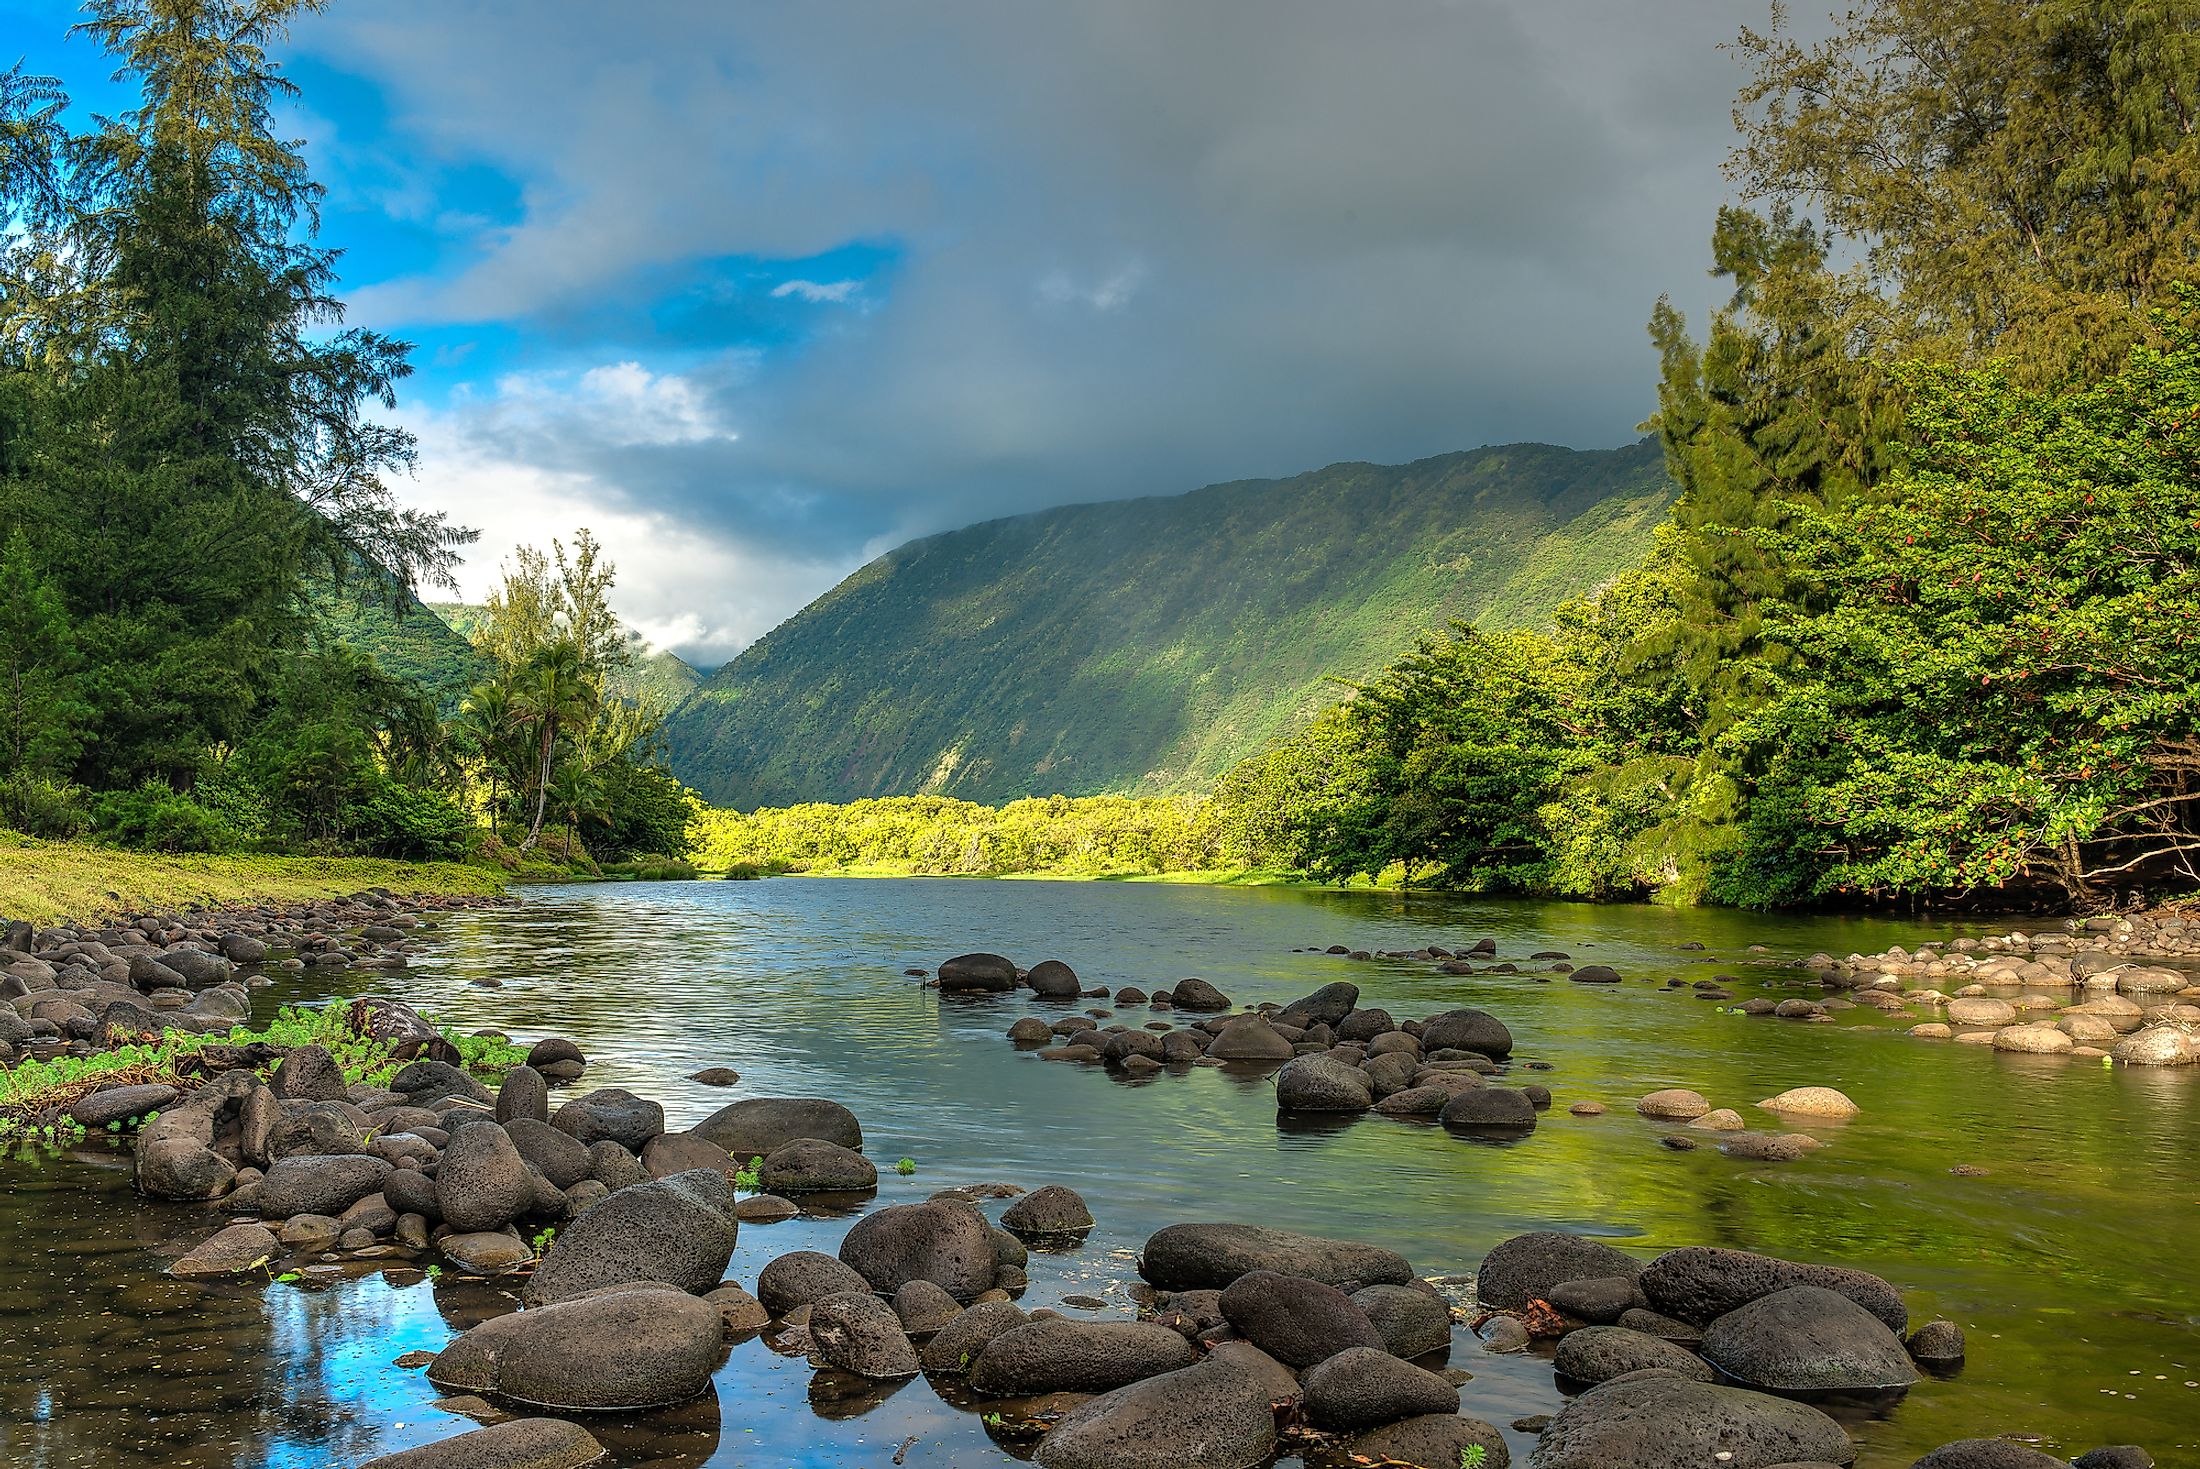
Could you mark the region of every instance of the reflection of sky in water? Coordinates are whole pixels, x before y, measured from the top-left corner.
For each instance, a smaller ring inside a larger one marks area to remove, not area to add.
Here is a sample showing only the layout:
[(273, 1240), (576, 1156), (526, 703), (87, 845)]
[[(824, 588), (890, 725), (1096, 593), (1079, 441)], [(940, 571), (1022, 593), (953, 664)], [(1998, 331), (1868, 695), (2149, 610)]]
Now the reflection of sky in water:
[[(856, 1107), (874, 1159), (916, 1158), (915, 1178), (883, 1177), (882, 1203), (988, 1178), (1077, 1186), (1101, 1222), (1084, 1251), (1034, 1256), (1028, 1306), (1089, 1292), (1126, 1314), (1131, 1249), (1165, 1222), (1228, 1217), (1385, 1241), (1432, 1275), (1468, 1270), (1498, 1238), (1552, 1224), (1605, 1234), (1645, 1252), (1683, 1243), (1720, 1243), (1853, 1262), (1892, 1276), (1921, 1315), (1945, 1311), (1973, 1332), (1971, 1368), (1955, 1383), (1926, 1382), (1887, 1421), (1857, 1424), (1865, 1469), (1897, 1469), (1944, 1440), (2026, 1427), (2058, 1436), (2069, 1454), (2104, 1441), (2145, 1441), (2168, 1464), (2200, 1434), (2193, 1333), (2200, 1265), (2171, 1243), (2189, 1226), (2189, 1161), (2200, 1144), (2192, 1077), (1991, 1055), (1901, 1039), (1868, 1010), (1827, 1027), (1745, 1019), (1638, 981), (1731, 972), (1777, 983), (1792, 975), (1740, 968), (1753, 941), (1786, 956), (1915, 942), (1921, 931), (1893, 923), (1375, 895), (1117, 885), (792, 880), (535, 889), (520, 911), (454, 916), (401, 986), (408, 998), (460, 1025), (575, 1036), (592, 1057), (588, 1084), (633, 1086), (685, 1126), (739, 1095), (823, 1094)], [(204, 1213), (131, 1206), (124, 1177), (65, 1164), (66, 1180), (10, 1170), (0, 1220), (0, 1462), (42, 1469), (149, 1465), (289, 1469), (348, 1463), (465, 1428), (399, 1354), (435, 1349), (497, 1302), (451, 1281), (208, 1288), (159, 1281), (147, 1246), (206, 1234)], [(1503, 1015), (1558, 1100), (1532, 1138), (1495, 1147), (1380, 1118), (1279, 1129), (1267, 1078), (1203, 1069), (1134, 1083), (1012, 1052), (1001, 1033), (1018, 1015), (1071, 1013), (1030, 999), (942, 1000), (901, 973), (973, 947), (1069, 961), (1088, 982), (1156, 988), (1196, 972), (1239, 1001), (1284, 1000), (1341, 977), (1402, 1018), (1473, 1003)], [(909, 1437), (908, 1469), (1004, 1461), (975, 1413), (915, 1381), (876, 1401), (820, 1399), (808, 1367), (752, 1341), (735, 1346), (712, 1400), (633, 1421), (589, 1420), (622, 1466), (881, 1465)], [(1810, 1160), (1781, 1168), (1668, 1150), (1626, 1104), (1656, 1085), (1690, 1085), (1757, 1122), (1751, 1101), (1807, 1081), (1842, 1086), (1865, 1108)], [(1631, 982), (1599, 988), (1290, 953), (1297, 946), (1459, 947), (1487, 933), (1513, 958), (1547, 946), (1617, 965)], [(1486, 1356), (1462, 1334), (1452, 1362), (1473, 1372), (1463, 1406), (1501, 1425), (1560, 1405), (1546, 1361)], [(775, 1254), (836, 1245), (845, 1219), (744, 1227), (730, 1274), (745, 1283)], [(263, 1003), (373, 988), (357, 976), (284, 979)], [(730, 1092), (684, 1080), (713, 1064), (743, 1073)], [(1614, 1116), (1574, 1120), (1563, 1108), (1589, 1096), (1615, 1106)], [(76, 1284), (56, 1297), (56, 1260)]]

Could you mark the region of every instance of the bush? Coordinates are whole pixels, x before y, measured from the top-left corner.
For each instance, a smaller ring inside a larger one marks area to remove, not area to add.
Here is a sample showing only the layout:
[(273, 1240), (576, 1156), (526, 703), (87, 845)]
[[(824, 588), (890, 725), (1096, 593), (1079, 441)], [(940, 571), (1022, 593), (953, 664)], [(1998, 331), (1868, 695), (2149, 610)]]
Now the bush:
[(475, 826), (470, 815), (453, 800), (437, 792), (413, 789), (374, 771), (365, 799), (347, 806), (344, 816), (349, 846), (366, 855), (413, 860), (451, 860), (464, 856)]
[(657, 856), (684, 860), (696, 847), (690, 828), (697, 803), (692, 794), (664, 769), (613, 761), (597, 772), (603, 796), (603, 828), (589, 839), (594, 850), (613, 859)]
[(28, 835), (50, 839), (67, 839), (81, 834), (91, 822), (83, 789), (70, 783), (49, 781), (25, 771), (17, 771), (0, 781), (0, 825)]
[(116, 845), (139, 850), (167, 853), (202, 853), (232, 851), (243, 844), (243, 837), (218, 816), (160, 780), (149, 780), (134, 790), (105, 793), (95, 800), (92, 823), (99, 837)]

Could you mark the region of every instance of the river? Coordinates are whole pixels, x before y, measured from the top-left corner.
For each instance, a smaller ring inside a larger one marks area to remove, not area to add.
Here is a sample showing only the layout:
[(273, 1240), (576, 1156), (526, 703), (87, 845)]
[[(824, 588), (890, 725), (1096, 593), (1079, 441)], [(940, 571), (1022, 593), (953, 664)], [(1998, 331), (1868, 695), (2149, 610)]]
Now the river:
[[(975, 1181), (1069, 1184), (1087, 1197), (1100, 1226), (1077, 1253), (1034, 1255), (1025, 1307), (1099, 1293), (1127, 1316), (1132, 1251), (1164, 1223), (1234, 1219), (1370, 1240), (1402, 1251), (1425, 1276), (1469, 1272), (1487, 1248), (1517, 1231), (1554, 1227), (1594, 1233), (1643, 1256), (1681, 1244), (1720, 1244), (1867, 1268), (1903, 1288), (1914, 1319), (1951, 1316), (1971, 1337), (1966, 1370), (1920, 1384), (1883, 1416), (1847, 1418), (1866, 1469), (1900, 1469), (1936, 1443), (2025, 1429), (2063, 1457), (2104, 1442), (2139, 1442), (2169, 1465), (2200, 1454), (2199, 1077), (1913, 1040), (1869, 1008), (1820, 1026), (1749, 1017), (1643, 981), (1740, 975), (1736, 996), (1794, 994), (1801, 976), (1768, 961), (1943, 937), (1915, 923), (1303, 890), (1121, 884), (784, 878), (765, 881), (533, 887), (521, 907), (446, 916), (402, 978), (287, 976), (260, 997), (264, 1007), (391, 989), (448, 1024), (575, 1037), (591, 1059), (583, 1086), (622, 1085), (662, 1101), (676, 1129), (743, 1095), (827, 1095), (855, 1109), (882, 1174), (880, 1205)], [(505, 1306), (495, 1293), (406, 1271), (268, 1285), (169, 1282), (161, 1256), (212, 1231), (206, 1213), (134, 1200), (124, 1153), (94, 1141), (60, 1158), (10, 1157), (0, 1195), (0, 1463), (37, 1469), (321, 1469), (464, 1430), (420, 1373), (392, 1363)], [(1017, 1053), (1002, 1036), (1031, 998), (945, 999), (902, 973), (972, 949), (1068, 961), (1087, 983), (1155, 989), (1196, 973), (1242, 1004), (1288, 1000), (1340, 977), (1401, 1018), (1472, 1004), (1504, 1018), (1556, 1101), (1532, 1136), (1496, 1146), (1373, 1115), (1340, 1125), (1279, 1127), (1268, 1081), (1200, 1067), (1134, 1082)], [(711, 1400), (594, 1428), (623, 1466), (884, 1465), (900, 1445), (911, 1468), (1005, 1462), (976, 1404), (948, 1404), (922, 1379), (854, 1401), (814, 1395), (810, 1369), (754, 1340), (735, 1346)], [(1762, 1164), (1664, 1148), (1631, 1099), (1658, 1086), (1687, 1086), (1754, 1119), (1751, 1102), (1801, 1083), (1839, 1086), (1863, 1109), (1800, 1163)], [(1353, 962), (1304, 949), (1462, 947), (1486, 935), (1511, 959), (1548, 947), (1622, 970), (1622, 986), (1436, 974), (1425, 962)], [(1450, 1361), (1472, 1373), (1461, 1408), (1500, 1425), (1562, 1405), (1546, 1359), (1487, 1355), (1462, 1327)], [(846, 1218), (744, 1226), (729, 1276), (751, 1285), (761, 1264), (790, 1249), (833, 1248)], [(742, 1073), (730, 1091), (684, 1079), (707, 1065)], [(1584, 1098), (1613, 1107), (1598, 1119), (1566, 1114)], [(1507, 1430), (1518, 1462), (1533, 1436)]]

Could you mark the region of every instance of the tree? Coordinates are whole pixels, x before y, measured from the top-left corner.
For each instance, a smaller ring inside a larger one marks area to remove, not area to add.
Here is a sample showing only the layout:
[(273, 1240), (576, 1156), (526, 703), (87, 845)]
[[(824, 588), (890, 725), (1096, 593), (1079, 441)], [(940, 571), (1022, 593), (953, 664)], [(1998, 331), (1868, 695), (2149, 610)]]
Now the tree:
[(519, 671), (514, 681), (513, 716), (516, 725), (530, 732), (537, 757), (531, 781), (535, 799), (529, 830), (520, 847), (525, 851), (537, 845), (547, 810), (557, 744), (583, 734), (597, 712), (599, 697), (577, 643), (562, 638), (535, 651)]
[(0, 775), (28, 774), (44, 778), (58, 774), (72, 764), (81, 743), (81, 727), (86, 711), (75, 690), (76, 646), (59, 596), (37, 572), (26, 539), (17, 531), (0, 548)]

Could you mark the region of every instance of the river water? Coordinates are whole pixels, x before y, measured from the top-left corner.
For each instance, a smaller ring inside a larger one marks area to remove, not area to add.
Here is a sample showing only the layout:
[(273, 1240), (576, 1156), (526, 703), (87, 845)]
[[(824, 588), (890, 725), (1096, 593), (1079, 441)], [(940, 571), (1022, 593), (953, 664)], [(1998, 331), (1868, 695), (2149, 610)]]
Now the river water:
[[(1681, 1244), (1720, 1244), (1872, 1269), (1904, 1289), (1914, 1318), (1951, 1316), (1971, 1337), (1966, 1371), (1922, 1383), (1893, 1409), (1847, 1420), (1867, 1469), (1898, 1469), (1941, 1441), (2023, 1430), (2063, 1457), (2104, 1442), (2141, 1442), (2165, 1465), (2200, 1462), (2200, 1077), (1914, 1041), (1869, 1008), (1822, 1026), (1743, 1017), (1654, 982), (1737, 974), (1736, 996), (1789, 994), (1800, 977), (1767, 961), (1944, 936), (1907, 922), (1471, 900), (1440, 896), (1122, 884), (793, 879), (530, 888), (524, 906), (445, 917), (395, 990), (447, 1023), (577, 1039), (592, 1060), (583, 1086), (623, 1085), (662, 1101), (676, 1129), (743, 1095), (822, 1095), (853, 1107), (882, 1173), (880, 1205), (975, 1181), (1062, 1182), (1083, 1192), (1100, 1224), (1081, 1251), (1033, 1256), (1026, 1308), (1087, 1292), (1130, 1314), (1131, 1251), (1164, 1223), (1234, 1219), (1375, 1241), (1404, 1252), (1424, 1276), (1470, 1272), (1488, 1246), (1533, 1227), (1590, 1231), (1644, 1256)], [(91, 1143), (62, 1158), (9, 1157), (0, 1173), (0, 1463), (37, 1469), (316, 1469), (447, 1436), (471, 1425), (395, 1359), (510, 1305), (493, 1291), (403, 1270), (282, 1284), (183, 1284), (159, 1274), (168, 1255), (212, 1231), (212, 1215), (133, 1199), (125, 1154)], [(1324, 1127), (1279, 1127), (1268, 1081), (1204, 1067), (1133, 1082), (1015, 1052), (1002, 1033), (1034, 1000), (943, 998), (902, 974), (972, 948), (1069, 962), (1088, 983), (1154, 989), (1196, 973), (1241, 1003), (1288, 1000), (1340, 977), (1401, 1018), (1471, 1004), (1501, 1016), (1557, 1100), (1531, 1137), (1495, 1146), (1376, 1116)], [(912, 1468), (1008, 1461), (974, 1403), (949, 1404), (920, 1378), (881, 1396), (837, 1396), (802, 1363), (752, 1340), (735, 1347), (711, 1398), (667, 1413), (593, 1423), (621, 1466), (885, 1465), (899, 1447)], [(1863, 1108), (1853, 1122), (1812, 1128), (1829, 1145), (1791, 1165), (1666, 1149), (1630, 1101), (1651, 1088), (1684, 1084), (1756, 1121), (1750, 1102), (1800, 1083), (1839, 1086)], [(1548, 947), (1622, 970), (1620, 987), (1432, 973), (1428, 964), (1351, 961), (1296, 949), (1462, 947), (1486, 935), (1511, 959)], [(1499, 1425), (1562, 1405), (1546, 1359), (1487, 1355), (1460, 1329), (1450, 1361), (1472, 1373), (1461, 1407)], [(847, 1219), (744, 1226), (729, 1275), (751, 1285), (763, 1262), (792, 1249), (833, 1247)], [(370, 992), (368, 979), (287, 978), (261, 997), (266, 1006)], [(741, 1072), (731, 1091), (684, 1080), (707, 1065)], [(1612, 1106), (1600, 1119), (1567, 1115), (1584, 1098)], [(1509, 1431), (1517, 1461), (1534, 1439)]]

